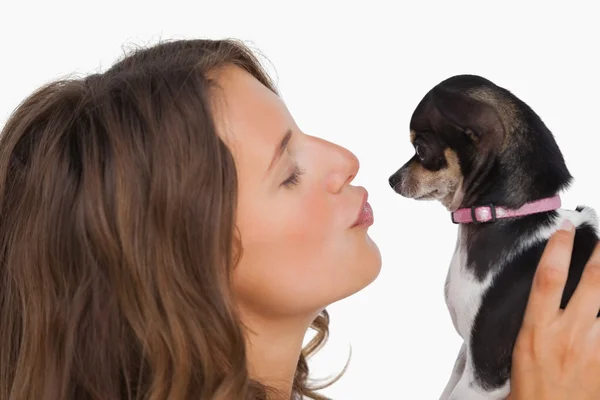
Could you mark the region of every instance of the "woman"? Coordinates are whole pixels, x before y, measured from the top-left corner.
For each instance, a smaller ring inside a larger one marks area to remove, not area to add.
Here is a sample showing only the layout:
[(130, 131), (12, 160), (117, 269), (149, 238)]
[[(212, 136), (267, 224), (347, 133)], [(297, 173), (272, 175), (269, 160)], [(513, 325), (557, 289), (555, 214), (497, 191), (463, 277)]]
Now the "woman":
[[(308, 385), (306, 356), (315, 352), (327, 337), (329, 318), (324, 307), (362, 289), (377, 277), (381, 262), (379, 251), (367, 234), (368, 218), (361, 220), (366, 191), (350, 184), (359, 169), (356, 157), (344, 149), (301, 132), (252, 53), (237, 42), (196, 40), (165, 43), (133, 53), (102, 74), (53, 83), (37, 91), (18, 108), (5, 127), (0, 142), (0, 399), (247, 399), (322, 398)], [(592, 277), (581, 282), (576, 303), (561, 313), (557, 304), (564, 283), (573, 233), (567, 230), (556, 235), (541, 262), (528, 313), (516, 348), (512, 399), (583, 399), (600, 393), (594, 383), (600, 367), (590, 352), (600, 345), (594, 313), (599, 304), (598, 253), (586, 271)], [(310, 326), (318, 332), (314, 340), (302, 351), (302, 339)], [(569, 340), (575, 337), (587, 337), (576, 350)]]

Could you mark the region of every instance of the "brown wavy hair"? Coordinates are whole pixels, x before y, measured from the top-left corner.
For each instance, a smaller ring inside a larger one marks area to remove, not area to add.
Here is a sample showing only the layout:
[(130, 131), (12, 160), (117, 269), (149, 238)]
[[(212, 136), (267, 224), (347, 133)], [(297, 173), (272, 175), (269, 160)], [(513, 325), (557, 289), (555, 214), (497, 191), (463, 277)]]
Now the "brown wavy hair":
[[(256, 56), (243, 44), (234, 40), (183, 40), (166, 42), (132, 52), (104, 73), (52, 82), (33, 93), (11, 115), (0, 137), (0, 394), (1, 400), (107, 399), (268, 399), (272, 390), (248, 376), (243, 330), (236, 312), (230, 288), (231, 273), (242, 250), (235, 226), (237, 179), (233, 156), (216, 131), (211, 110), (211, 72), (231, 63), (244, 69), (277, 94), (276, 89)], [(310, 388), (306, 358), (317, 350), (327, 339), (329, 319), (326, 310), (312, 323), (317, 333), (299, 357), (292, 398), (325, 399), (315, 391), (328, 385)]]

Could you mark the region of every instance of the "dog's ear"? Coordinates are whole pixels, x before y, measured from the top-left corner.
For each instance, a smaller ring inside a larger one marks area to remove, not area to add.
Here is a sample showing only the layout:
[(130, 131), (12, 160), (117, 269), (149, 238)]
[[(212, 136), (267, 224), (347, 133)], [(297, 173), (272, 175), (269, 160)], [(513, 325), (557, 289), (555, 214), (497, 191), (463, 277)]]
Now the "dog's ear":
[(440, 114), (452, 124), (464, 132), (473, 143), (484, 150), (490, 150), (496, 146), (501, 144), (505, 136), (505, 132), (504, 127), (496, 110), (491, 106), (459, 92), (447, 89), (442, 86), (437, 86), (432, 91), (431, 96), (433, 104)]

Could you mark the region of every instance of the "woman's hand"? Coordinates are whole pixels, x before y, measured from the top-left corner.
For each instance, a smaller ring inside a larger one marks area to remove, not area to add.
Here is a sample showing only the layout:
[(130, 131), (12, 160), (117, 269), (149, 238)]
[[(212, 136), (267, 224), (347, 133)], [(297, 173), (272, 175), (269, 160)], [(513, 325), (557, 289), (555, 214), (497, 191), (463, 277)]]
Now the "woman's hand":
[(565, 310), (559, 308), (564, 287), (567, 279), (574, 239), (574, 230), (571, 224), (554, 234), (549, 241), (537, 269), (521, 329), (514, 348), (510, 400), (569, 400), (600, 399), (600, 320), (596, 317), (600, 307), (600, 245), (595, 250), (586, 266), (581, 279)]

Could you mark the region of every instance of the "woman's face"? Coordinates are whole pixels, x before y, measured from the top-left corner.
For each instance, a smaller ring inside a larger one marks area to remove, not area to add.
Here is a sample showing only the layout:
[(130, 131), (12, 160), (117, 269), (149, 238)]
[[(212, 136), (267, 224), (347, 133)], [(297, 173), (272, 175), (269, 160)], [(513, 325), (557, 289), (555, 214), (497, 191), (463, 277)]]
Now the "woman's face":
[(297, 126), (281, 98), (264, 86), (251, 75), (240, 68), (232, 66), (219, 72), (217, 79), (220, 90), (215, 94), (218, 130), (232, 152), (236, 163), (238, 176), (238, 197), (237, 222), (242, 244), (242, 257), (233, 274), (235, 296), (244, 309), (264, 315), (278, 316), (313, 315), (331, 303), (353, 294), (371, 283), (379, 273), (381, 261), (379, 250), (366, 231), (371, 222), (355, 225), (364, 205), (366, 189), (350, 185), (359, 168), (358, 160), (351, 152), (334, 144), (306, 134)]

